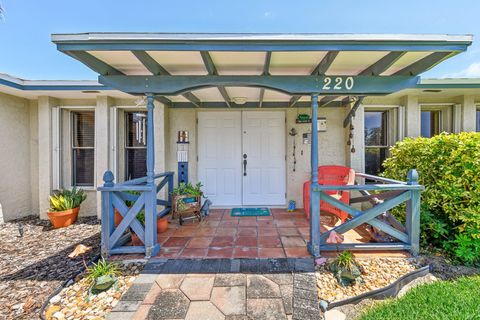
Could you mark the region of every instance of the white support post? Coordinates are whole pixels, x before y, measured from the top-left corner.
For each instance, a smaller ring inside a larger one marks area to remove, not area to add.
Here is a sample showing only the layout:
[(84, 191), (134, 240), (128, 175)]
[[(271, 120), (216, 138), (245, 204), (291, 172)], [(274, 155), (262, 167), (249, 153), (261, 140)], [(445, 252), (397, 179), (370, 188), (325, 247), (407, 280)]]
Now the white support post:
[(405, 137), (417, 137), (421, 135), (421, 111), (417, 96), (408, 95), (403, 98), (403, 103), (405, 110)]
[(462, 131), (467, 132), (475, 132), (476, 130), (476, 106), (474, 100), (474, 96), (468, 95), (464, 95), (462, 100)]

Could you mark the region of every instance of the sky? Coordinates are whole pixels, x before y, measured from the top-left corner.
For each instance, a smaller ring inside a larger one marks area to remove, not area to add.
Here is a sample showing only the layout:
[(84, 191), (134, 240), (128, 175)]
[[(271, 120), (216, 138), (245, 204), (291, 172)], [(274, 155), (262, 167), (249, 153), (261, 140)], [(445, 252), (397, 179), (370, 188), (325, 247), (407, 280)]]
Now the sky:
[(26, 79), (69, 80), (95, 80), (97, 75), (81, 63), (57, 51), (50, 39), (51, 33), (104, 32), (213, 32), (266, 33), (272, 32), (287, 33), (421, 33), (474, 34), (474, 42), (467, 51), (448, 60), (423, 74), (423, 78), (458, 77), (480, 77), (480, 0), (404, 0), (400, 1), (370, 0), (297, 0), (293, 1), (279, 0), (239, 0), (235, 1), (221, 0), (149, 0), (126, 1), (122, 0), (84, 0), (78, 1), (58, 0), (0, 0), (0, 4), (4, 10), (3, 18), (0, 22), (0, 72)]

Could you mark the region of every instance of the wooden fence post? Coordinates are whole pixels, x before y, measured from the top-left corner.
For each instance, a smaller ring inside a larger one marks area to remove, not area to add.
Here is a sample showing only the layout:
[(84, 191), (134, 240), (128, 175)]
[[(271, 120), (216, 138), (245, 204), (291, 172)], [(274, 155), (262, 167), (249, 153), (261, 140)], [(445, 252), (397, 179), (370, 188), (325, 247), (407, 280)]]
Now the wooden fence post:
[[(407, 201), (406, 224), (406, 228), (410, 243), (411, 247), (410, 251), (413, 256), (417, 256), (419, 252), (420, 232), (420, 196), (421, 190), (411, 190), (411, 199)], [(407, 185), (418, 185), (418, 172), (414, 169), (410, 169), (407, 175)]]
[(311, 173), (310, 196), (310, 241), (308, 244), (308, 248), (312, 256), (316, 257), (320, 256), (320, 192), (311, 190), (318, 185), (318, 133), (317, 128), (318, 106), (318, 95), (314, 94), (311, 97), (312, 120), (311, 127)]
[[(109, 255), (110, 241), (110, 237), (114, 230), (114, 209), (112, 204), (111, 193), (110, 191), (101, 191), (101, 249), (101, 253), (103, 258), (107, 258)], [(114, 187), (114, 174), (110, 171), (106, 171), (103, 176), (104, 183), (103, 187)]]

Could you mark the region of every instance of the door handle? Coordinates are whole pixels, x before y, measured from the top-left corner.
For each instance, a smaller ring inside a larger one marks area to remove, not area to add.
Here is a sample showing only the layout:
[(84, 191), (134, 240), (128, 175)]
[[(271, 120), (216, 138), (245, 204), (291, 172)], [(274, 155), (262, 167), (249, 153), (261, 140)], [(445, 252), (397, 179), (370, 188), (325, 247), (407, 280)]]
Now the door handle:
[(247, 154), (243, 154), (243, 172), (244, 170), (243, 175), (245, 176), (247, 175), (246, 171), (247, 161)]

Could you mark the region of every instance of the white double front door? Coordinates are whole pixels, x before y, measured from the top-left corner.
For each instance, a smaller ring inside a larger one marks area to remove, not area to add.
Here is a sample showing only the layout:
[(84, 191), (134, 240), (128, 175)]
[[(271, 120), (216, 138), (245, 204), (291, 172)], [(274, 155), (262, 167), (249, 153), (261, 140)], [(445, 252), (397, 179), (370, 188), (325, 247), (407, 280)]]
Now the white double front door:
[(281, 111), (227, 111), (223, 112), (198, 112), (198, 161), (199, 179), (204, 185), (205, 195), (212, 201), (214, 206), (270, 206), (285, 205), (286, 176), (285, 165), (286, 158), (285, 149), (285, 113)]

